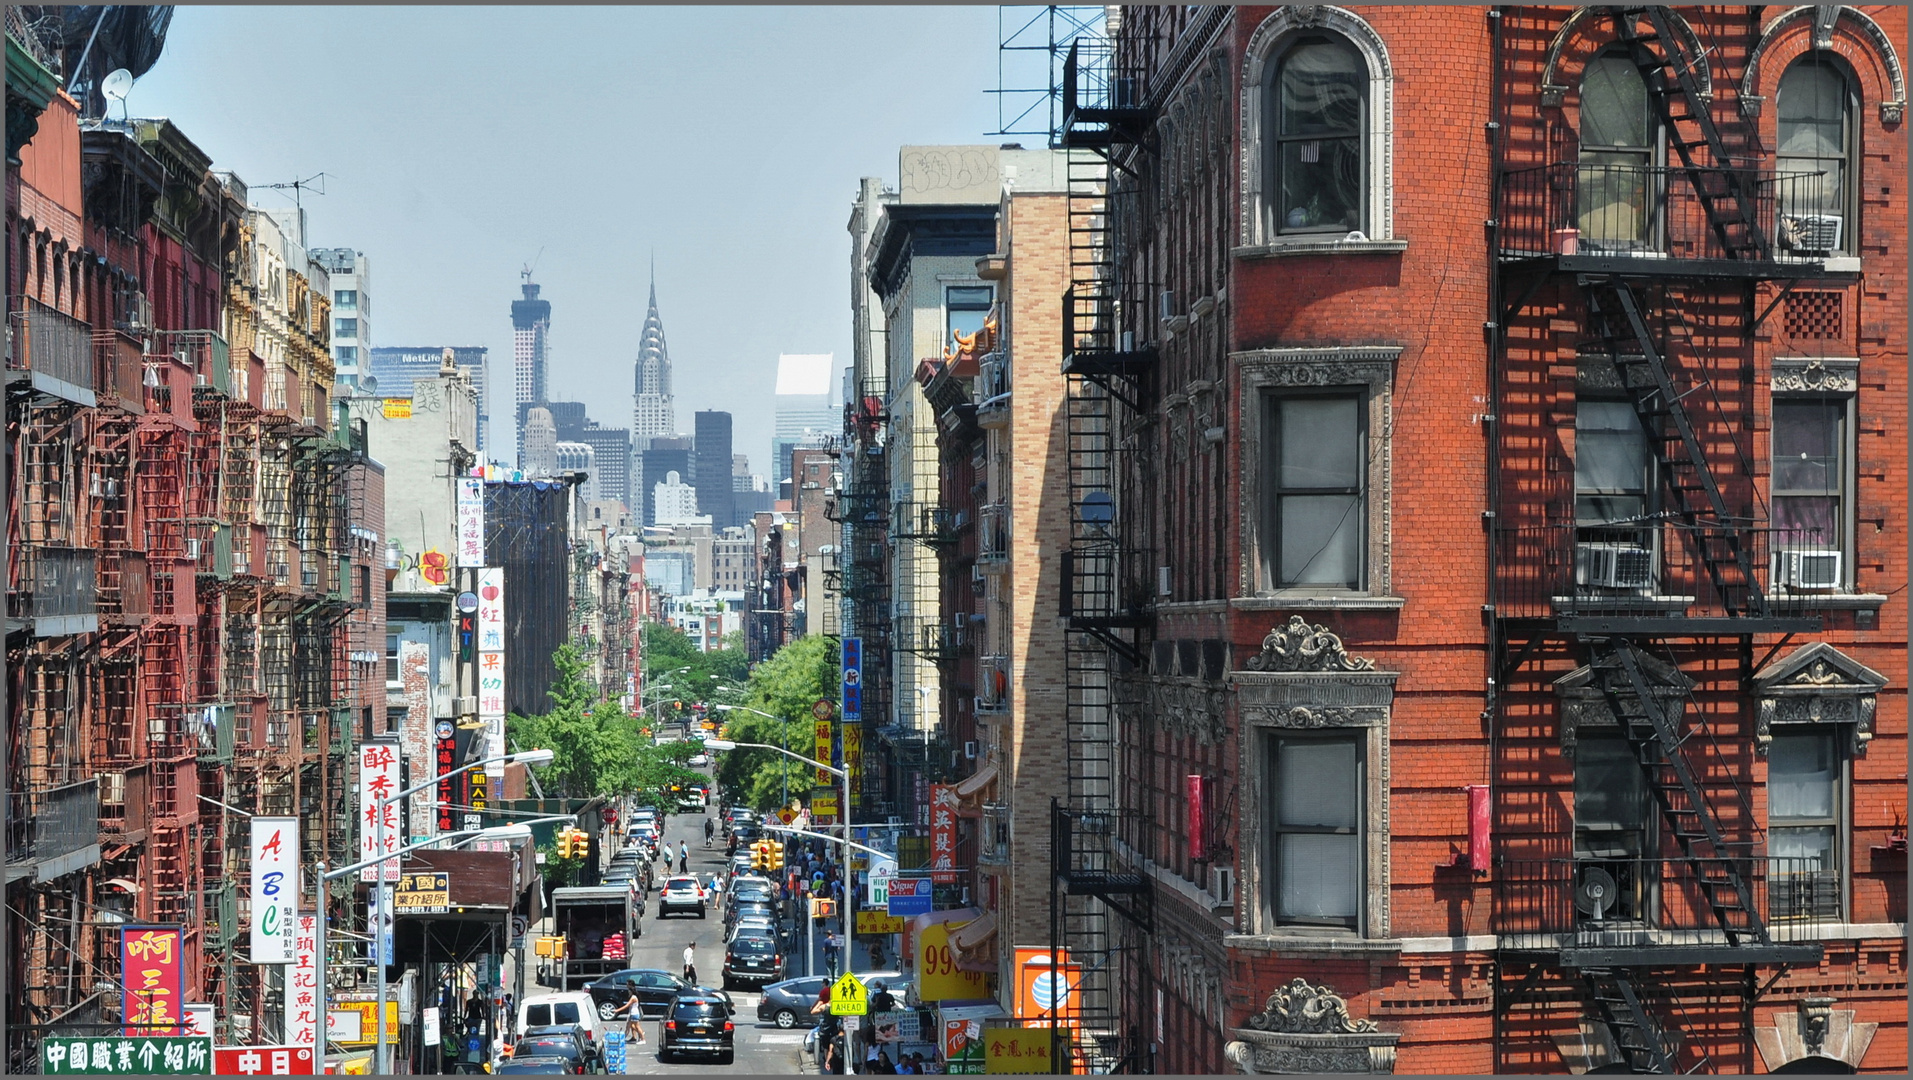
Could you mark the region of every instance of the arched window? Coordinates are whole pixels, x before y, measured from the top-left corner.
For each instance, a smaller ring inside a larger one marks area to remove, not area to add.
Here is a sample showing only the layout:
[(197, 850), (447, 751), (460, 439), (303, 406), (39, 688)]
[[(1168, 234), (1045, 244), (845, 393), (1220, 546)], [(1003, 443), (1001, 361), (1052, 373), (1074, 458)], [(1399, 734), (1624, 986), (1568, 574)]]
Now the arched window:
[(1352, 45), (1332, 35), (1306, 34), (1293, 39), (1275, 63), (1267, 88), (1270, 121), (1266, 138), (1268, 234), (1343, 233), (1366, 228), (1367, 172), (1364, 160), (1367, 66)]
[(1625, 52), (1610, 52), (1595, 58), (1584, 71), (1580, 95), (1580, 146), (1577, 173), (1577, 223), (1580, 245), (1596, 251), (1639, 250), (1651, 247), (1657, 218), (1659, 185), (1655, 181), (1655, 125), (1643, 77)]
[(1838, 252), (1851, 250), (1854, 217), (1851, 190), (1854, 100), (1850, 82), (1841, 67), (1825, 52), (1811, 52), (1797, 60), (1784, 75), (1778, 88), (1777, 115), (1778, 127), (1777, 172), (1797, 175), (1781, 180), (1782, 245), (1794, 250)]

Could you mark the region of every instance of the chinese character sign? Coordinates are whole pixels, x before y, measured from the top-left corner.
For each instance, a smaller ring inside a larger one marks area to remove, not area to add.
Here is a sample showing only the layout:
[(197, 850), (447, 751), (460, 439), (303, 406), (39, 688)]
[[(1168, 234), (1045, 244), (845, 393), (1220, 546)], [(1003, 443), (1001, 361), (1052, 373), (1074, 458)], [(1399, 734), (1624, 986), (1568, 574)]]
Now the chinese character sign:
[(313, 1066), (314, 1054), (310, 1046), (275, 1046), (219, 1047), (214, 1050), (215, 1075), (228, 1076), (283, 1075), (312, 1075), (315, 1071)]
[(294, 958), (286, 990), (285, 1023), (286, 1035), (293, 1046), (308, 1047), (318, 1052), (319, 1018), (323, 1012), (318, 990), (316, 957), (317, 915), (312, 913), (300, 913), (295, 918)]
[[(813, 759), (818, 762), (829, 763), (833, 756), (833, 724), (827, 720), (814, 721), (814, 748)], [(829, 786), (834, 784), (836, 779), (830, 771), (817, 767), (815, 781), (818, 786)]]
[(951, 883), (957, 881), (955, 860), (957, 801), (954, 785), (931, 784), (929, 798), (932, 880), (941, 883)]
[(48, 1075), (210, 1075), (214, 1072), (212, 1038), (190, 1036), (156, 1037), (142, 1036), (76, 1037), (48, 1036), (41, 1044), (39, 1072)]
[(286, 817), (253, 817), (251, 821), (251, 918), (250, 957), (255, 964), (292, 962), (292, 915), (299, 884), (299, 832), (297, 819)]
[[(396, 852), (403, 845), (398, 800), (385, 802), (400, 790), (400, 750), (397, 742), (374, 741), (362, 744), (359, 750), (359, 814), (360, 844), (359, 859), (363, 861)], [(382, 864), (387, 879), (395, 878), (399, 872), (400, 860), (393, 858)], [(369, 866), (360, 870), (361, 881), (373, 881), (380, 867)], [(383, 826), (383, 848), (380, 841), (381, 822)]]
[(455, 801), (455, 778), (449, 775), (456, 767), (455, 761), (457, 748), (456, 727), (450, 719), (439, 719), (435, 725), (435, 775), (439, 778), (437, 789), (437, 831), (441, 833), (450, 832), (455, 829), (452, 806)]
[(176, 1036), (181, 1034), (184, 989), (182, 943), (182, 931), (176, 927), (151, 927), (129, 926), (122, 928), (122, 959), (123, 1015), (128, 1036)]
[(459, 568), (481, 568), (485, 566), (484, 517), (484, 483), (478, 479), (464, 479), (459, 481), (456, 504), (457, 520), (457, 560)]
[(861, 722), (861, 638), (847, 638), (842, 641), (842, 715), (846, 723)]
[(862, 744), (862, 724), (853, 722), (845, 722), (841, 728), (841, 739), (843, 766), (848, 772), (853, 790), (859, 787), (859, 780), (861, 772)]
[(501, 567), (488, 567), (480, 570), (478, 593), (479, 602), (478, 615), (479, 651), (500, 651), (504, 650), (505, 618), (505, 570)]
[(989, 1027), (985, 1032), (985, 1072), (992, 1074), (1014, 1074), (1049, 1073), (1052, 1041), (1052, 1032), (1046, 1028)]

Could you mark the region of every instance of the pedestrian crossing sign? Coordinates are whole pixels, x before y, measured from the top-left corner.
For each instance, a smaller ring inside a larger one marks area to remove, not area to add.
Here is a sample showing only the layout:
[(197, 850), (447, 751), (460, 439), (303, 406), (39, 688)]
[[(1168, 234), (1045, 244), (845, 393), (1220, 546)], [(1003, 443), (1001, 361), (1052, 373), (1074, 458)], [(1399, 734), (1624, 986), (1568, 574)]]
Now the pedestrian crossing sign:
[(847, 972), (831, 987), (831, 1014), (835, 1016), (865, 1016), (869, 1010), (869, 1001), (867, 991), (863, 983), (857, 979), (855, 975)]

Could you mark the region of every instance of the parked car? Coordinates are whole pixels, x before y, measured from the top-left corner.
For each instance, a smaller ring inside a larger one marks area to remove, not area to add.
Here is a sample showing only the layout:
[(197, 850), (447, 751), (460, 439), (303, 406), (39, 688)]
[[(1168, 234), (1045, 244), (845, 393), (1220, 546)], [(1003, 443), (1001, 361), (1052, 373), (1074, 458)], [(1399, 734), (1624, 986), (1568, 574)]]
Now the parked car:
[(619, 971), (588, 983), (583, 988), (593, 999), (597, 1016), (606, 1021), (614, 1020), (634, 989), (640, 998), (640, 1008), (645, 1017), (659, 1017), (674, 996), (693, 987), (678, 976), (661, 969), (642, 968)]
[(774, 905), (768, 902), (747, 900), (741, 902), (730, 904), (725, 917), (725, 923), (727, 932), (733, 929), (741, 918), (755, 916), (776, 923), (777, 913)]
[(810, 1010), (817, 1000), (819, 992), (830, 980), (823, 976), (808, 976), (772, 983), (763, 987), (756, 1010), (757, 1020), (774, 1023), (779, 1028), (794, 1028), (801, 1022), (808, 1022)]
[(768, 936), (774, 938), (778, 935), (779, 928), (774, 920), (760, 915), (745, 915), (734, 922), (726, 940), (733, 940), (740, 936), (751, 935)]
[(518, 1005), (517, 1030), (528, 1033), (536, 1029), (555, 1026), (561, 1028), (578, 1027), (583, 1029), (595, 1054), (601, 1044), (601, 1027), (592, 995), (581, 991), (528, 995)]
[(689, 766), (695, 768), (709, 765), (711, 760), (708, 753), (700, 752), (693, 755), (688, 762)]
[(727, 989), (734, 983), (754, 983), (759, 985), (780, 980), (783, 976), (784, 957), (774, 935), (756, 934), (741, 934), (731, 940), (726, 951), (723, 967), (724, 983)]
[(674, 998), (664, 1019), (660, 1021), (658, 1052), (660, 1061), (670, 1062), (685, 1054), (716, 1056), (720, 1064), (734, 1063), (734, 1024), (731, 1008), (722, 997), (694, 990)]
[(658, 919), (678, 911), (694, 911), (699, 919), (706, 918), (707, 909), (706, 890), (694, 876), (674, 876), (666, 879), (658, 897)]
[(514, 1045), (513, 1061), (538, 1058), (561, 1058), (571, 1065), (569, 1071), (579, 1075), (595, 1071), (597, 1064), (597, 1052), (592, 1040), (582, 1026), (565, 1024), (536, 1027), (526, 1030)]

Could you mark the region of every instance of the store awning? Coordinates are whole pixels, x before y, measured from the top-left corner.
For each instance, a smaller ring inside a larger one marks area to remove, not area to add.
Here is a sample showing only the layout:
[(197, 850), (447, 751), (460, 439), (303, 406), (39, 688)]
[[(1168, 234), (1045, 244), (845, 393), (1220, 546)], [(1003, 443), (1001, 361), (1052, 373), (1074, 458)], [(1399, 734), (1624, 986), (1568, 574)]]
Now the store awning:
[(959, 813), (969, 816), (980, 815), (983, 802), (994, 792), (999, 773), (997, 765), (991, 762), (958, 784), (955, 789)]

